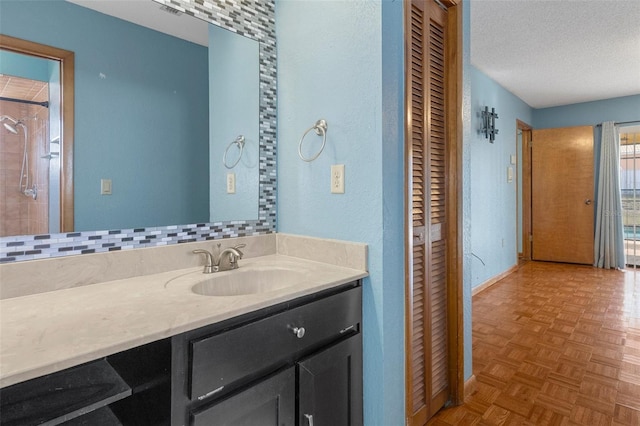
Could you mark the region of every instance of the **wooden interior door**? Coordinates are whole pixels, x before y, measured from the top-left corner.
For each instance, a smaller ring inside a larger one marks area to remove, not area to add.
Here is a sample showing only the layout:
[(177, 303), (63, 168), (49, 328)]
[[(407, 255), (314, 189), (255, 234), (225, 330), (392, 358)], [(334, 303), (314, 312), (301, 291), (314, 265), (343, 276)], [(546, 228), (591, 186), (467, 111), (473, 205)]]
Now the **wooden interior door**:
[(585, 264), (592, 264), (594, 256), (594, 183), (593, 126), (533, 130), (532, 143), (532, 257), (535, 260)]
[(407, 106), (409, 119), (407, 135), (407, 165), (411, 196), (408, 257), (407, 312), (407, 425), (424, 425), (450, 398), (451, 384), (450, 345), (448, 317), (450, 313), (448, 306), (451, 295), (448, 291), (448, 284), (451, 280), (450, 269), (447, 253), (450, 248), (449, 225), (455, 226), (455, 218), (449, 221), (451, 214), (449, 195), (448, 160), (451, 155), (450, 137), (447, 126), (447, 25), (447, 9), (433, 0), (411, 0), (407, 5)]

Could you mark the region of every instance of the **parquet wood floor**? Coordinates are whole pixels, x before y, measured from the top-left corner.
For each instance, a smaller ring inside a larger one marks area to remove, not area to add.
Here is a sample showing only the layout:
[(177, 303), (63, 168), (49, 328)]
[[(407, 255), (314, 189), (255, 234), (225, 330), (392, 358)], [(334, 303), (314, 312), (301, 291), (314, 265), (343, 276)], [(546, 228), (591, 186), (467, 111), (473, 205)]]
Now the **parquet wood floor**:
[(627, 425), (640, 426), (640, 272), (607, 270), (583, 266), (531, 262), (523, 265), (520, 269), (473, 298), (473, 372), (477, 381), (477, 388), (466, 400), (464, 405), (443, 410), (427, 424), (434, 426), (451, 425)]

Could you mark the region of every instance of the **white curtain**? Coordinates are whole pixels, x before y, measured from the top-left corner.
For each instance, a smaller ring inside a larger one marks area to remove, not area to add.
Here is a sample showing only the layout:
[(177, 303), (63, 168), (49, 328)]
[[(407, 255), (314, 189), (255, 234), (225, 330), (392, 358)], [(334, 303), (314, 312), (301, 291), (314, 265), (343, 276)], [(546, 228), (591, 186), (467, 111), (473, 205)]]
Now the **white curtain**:
[(621, 194), (620, 187), (620, 150), (618, 130), (613, 122), (603, 122), (602, 127), (602, 134), (600, 150), (598, 183), (597, 184), (596, 220), (595, 237), (595, 259), (594, 266), (601, 268), (616, 268), (623, 269), (625, 265)]

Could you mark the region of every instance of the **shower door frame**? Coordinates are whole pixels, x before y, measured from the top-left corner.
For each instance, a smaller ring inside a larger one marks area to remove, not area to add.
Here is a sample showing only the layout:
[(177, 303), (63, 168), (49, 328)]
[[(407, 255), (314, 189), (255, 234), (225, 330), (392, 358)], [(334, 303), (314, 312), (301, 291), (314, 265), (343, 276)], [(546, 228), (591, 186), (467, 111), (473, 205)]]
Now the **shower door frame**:
[(22, 54), (58, 61), (60, 65), (61, 87), (61, 109), (60, 166), (60, 232), (72, 232), (74, 227), (74, 200), (73, 167), (74, 119), (74, 52), (0, 34), (0, 49)]

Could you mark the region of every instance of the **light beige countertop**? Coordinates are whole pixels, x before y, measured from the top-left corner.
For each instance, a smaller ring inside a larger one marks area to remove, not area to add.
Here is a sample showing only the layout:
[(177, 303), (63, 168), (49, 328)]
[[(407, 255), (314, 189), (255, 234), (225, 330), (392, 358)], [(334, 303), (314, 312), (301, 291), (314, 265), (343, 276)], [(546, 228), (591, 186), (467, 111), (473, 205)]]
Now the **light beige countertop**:
[[(202, 267), (183, 269), (16, 297), (0, 301), (0, 387), (4, 387), (103, 357), (115, 353), (273, 305), (366, 277), (368, 273), (364, 270), (348, 268), (279, 254), (242, 259), (239, 270), (202, 275)], [(234, 296), (205, 296), (194, 293), (191, 288), (198, 279), (237, 273), (254, 269), (260, 271), (267, 268), (294, 270), (304, 273), (304, 279), (292, 286), (262, 293)]]

